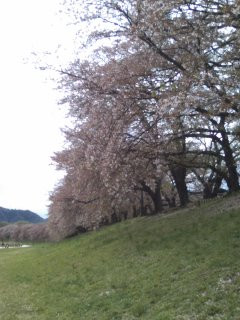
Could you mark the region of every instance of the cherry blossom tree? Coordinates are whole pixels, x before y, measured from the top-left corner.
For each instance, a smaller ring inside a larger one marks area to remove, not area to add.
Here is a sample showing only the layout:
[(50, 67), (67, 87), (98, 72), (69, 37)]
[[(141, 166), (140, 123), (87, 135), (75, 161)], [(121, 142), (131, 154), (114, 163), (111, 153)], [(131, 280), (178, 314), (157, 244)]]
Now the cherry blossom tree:
[(81, 1), (66, 1), (65, 6), (72, 9), (81, 32), (88, 36), (82, 49), (88, 52), (88, 59), (77, 59), (66, 69), (61, 71), (62, 79), (59, 86), (64, 92), (63, 104), (67, 104), (69, 108), (69, 115), (74, 121), (74, 126), (65, 130), (68, 148), (54, 156), (59, 168), (66, 170), (66, 177), (53, 193), (50, 211), (50, 224), (55, 225), (65, 236), (74, 233), (78, 228), (91, 229), (104, 223), (109, 223), (127, 216), (126, 211), (131, 216), (145, 212), (144, 208), (150, 208), (149, 212), (159, 213), (164, 209), (164, 200), (170, 206), (178, 204), (185, 206), (189, 201), (188, 189), (193, 187), (193, 179), (197, 182), (205, 198), (216, 196), (224, 183), (230, 192), (239, 191), (239, 176), (238, 172), (239, 154), (239, 38), (239, 0), (169, 0), (127, 0)]

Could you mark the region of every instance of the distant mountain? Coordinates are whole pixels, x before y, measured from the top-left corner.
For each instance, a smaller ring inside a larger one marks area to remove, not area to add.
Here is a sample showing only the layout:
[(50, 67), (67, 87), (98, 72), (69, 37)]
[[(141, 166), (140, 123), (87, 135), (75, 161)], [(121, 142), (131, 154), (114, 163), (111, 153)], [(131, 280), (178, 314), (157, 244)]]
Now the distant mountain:
[(27, 210), (5, 209), (7, 208), (0, 207), (0, 222), (14, 223), (19, 221), (23, 221), (31, 223), (40, 223), (45, 221), (44, 219), (35, 213), (31, 211)]

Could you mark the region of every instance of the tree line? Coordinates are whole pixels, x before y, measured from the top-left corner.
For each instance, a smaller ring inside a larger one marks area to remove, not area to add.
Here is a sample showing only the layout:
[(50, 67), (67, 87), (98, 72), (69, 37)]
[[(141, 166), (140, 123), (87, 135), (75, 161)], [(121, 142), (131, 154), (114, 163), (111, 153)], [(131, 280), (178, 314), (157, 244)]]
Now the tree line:
[(88, 36), (84, 49), (89, 51), (88, 59), (80, 56), (61, 72), (59, 88), (65, 93), (61, 103), (68, 106), (68, 115), (73, 121), (72, 127), (65, 129), (67, 147), (62, 151), (55, 154), (54, 159), (59, 169), (65, 170), (66, 175), (52, 193), (49, 215), (49, 222), (52, 232), (64, 236), (91, 229), (129, 217), (140, 215), (161, 213), (165, 207), (185, 206), (195, 194), (206, 199), (215, 197), (224, 190), (231, 193), (239, 190), (239, 115), (240, 107), (239, 102), (240, 58), (239, 54), (240, 34), (240, 3), (236, 0), (171, 0), (167, 1), (151, 0), (129, 0), (79, 1), (75, 0), (64, 4), (75, 13), (75, 18), (84, 26), (89, 25)]

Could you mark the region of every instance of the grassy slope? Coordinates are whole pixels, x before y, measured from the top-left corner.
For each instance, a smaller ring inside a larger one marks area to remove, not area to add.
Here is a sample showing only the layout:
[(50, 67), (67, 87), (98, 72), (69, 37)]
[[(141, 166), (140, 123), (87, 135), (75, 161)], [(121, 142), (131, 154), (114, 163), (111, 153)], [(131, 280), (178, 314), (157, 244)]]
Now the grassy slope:
[(86, 319), (93, 320), (114, 319), (131, 320), (136, 319), (165, 320), (198, 320), (215, 319), (236, 320), (240, 319), (240, 210), (235, 209), (216, 215), (211, 213), (220, 211), (224, 206), (224, 200), (216, 200), (190, 212), (186, 210), (165, 217), (141, 218), (104, 228), (100, 231), (87, 234), (55, 244), (45, 244), (26, 249), (0, 250), (0, 320), (30, 319), (49, 320), (58, 319), (65, 320)]

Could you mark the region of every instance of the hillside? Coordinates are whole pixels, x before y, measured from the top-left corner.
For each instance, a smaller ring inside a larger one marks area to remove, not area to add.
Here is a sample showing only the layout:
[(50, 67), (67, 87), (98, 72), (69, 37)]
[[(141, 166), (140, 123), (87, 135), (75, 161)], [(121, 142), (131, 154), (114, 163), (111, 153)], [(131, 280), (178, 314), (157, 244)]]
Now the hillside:
[[(181, 210), (165, 216), (144, 217), (131, 220), (54, 244), (40, 244), (27, 249), (8, 249), (0, 250), (1, 262), (0, 293), (0, 319), (35, 319), (44, 320), (48, 319), (95, 320), (133, 320), (137, 319), (156, 320), (223, 320), (240, 320), (239, 300), (240, 286), (240, 210), (237, 206), (239, 196), (236, 197), (210, 201), (197, 208)], [(229, 209), (231, 202), (233, 206)]]
[(23, 221), (31, 223), (40, 223), (44, 221), (44, 219), (35, 213), (31, 211), (27, 210), (5, 209), (7, 208), (0, 207), (0, 222), (4, 222), (13, 223), (20, 221)]

